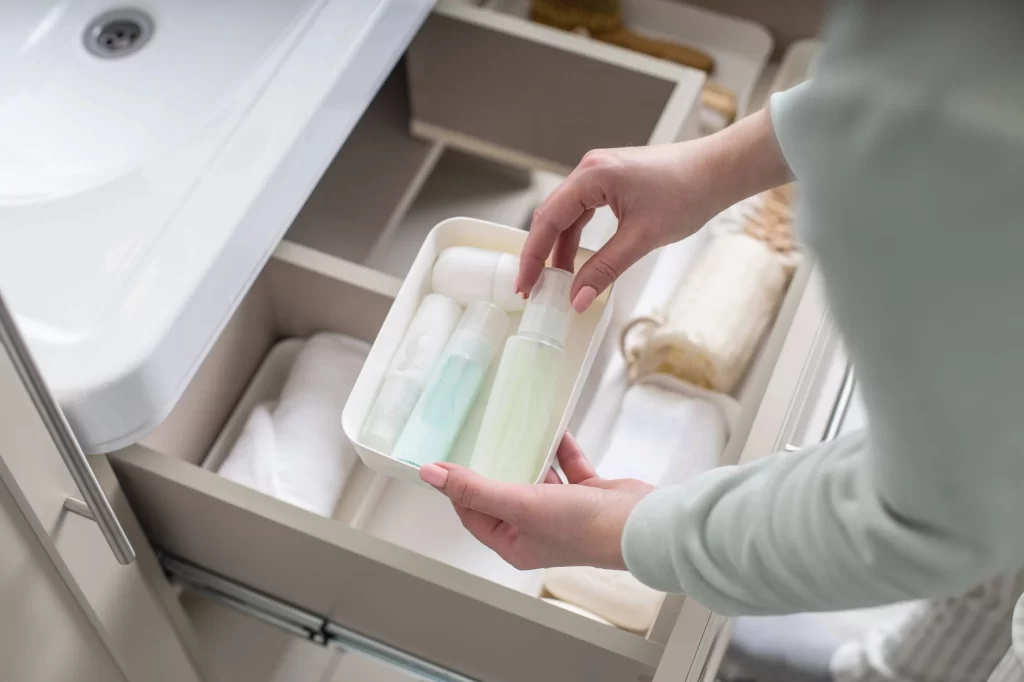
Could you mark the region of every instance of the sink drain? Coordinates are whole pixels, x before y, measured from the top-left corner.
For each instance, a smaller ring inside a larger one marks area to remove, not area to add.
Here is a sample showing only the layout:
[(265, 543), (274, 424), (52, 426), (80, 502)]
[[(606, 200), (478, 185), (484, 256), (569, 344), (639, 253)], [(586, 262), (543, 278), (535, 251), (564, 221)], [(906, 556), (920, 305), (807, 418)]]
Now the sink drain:
[(104, 59), (121, 58), (135, 53), (147, 44), (153, 35), (155, 26), (150, 16), (144, 12), (136, 9), (122, 8), (107, 12), (93, 19), (87, 27), (83, 36), (84, 45), (91, 54)]

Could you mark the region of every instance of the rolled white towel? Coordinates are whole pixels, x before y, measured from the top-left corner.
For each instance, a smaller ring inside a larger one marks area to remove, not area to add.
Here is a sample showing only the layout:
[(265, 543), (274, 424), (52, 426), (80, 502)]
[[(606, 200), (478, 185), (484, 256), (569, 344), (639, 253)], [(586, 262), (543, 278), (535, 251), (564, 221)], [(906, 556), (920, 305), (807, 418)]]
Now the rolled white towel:
[(368, 344), (334, 333), (318, 333), (310, 338), (300, 351), (285, 383), (280, 398), (271, 410), (265, 403), (254, 409), (240, 437), (218, 472), (225, 477), (322, 516), (332, 516), (350, 471), (358, 457), (342, 430), (340, 415), (369, 350)]
[(276, 497), (280, 497), (277, 481), (277, 468), (278, 450), (274, 424), (271, 414), (273, 403), (260, 403), (252, 410), (236, 442), (217, 472), (226, 478), (246, 486)]
[(653, 485), (669, 485), (682, 483), (717, 466), (726, 443), (728, 428), (723, 411), (715, 404), (701, 398), (690, 396), (656, 385), (642, 383), (630, 387), (625, 394), (621, 409), (609, 435), (608, 444), (597, 468), (597, 473), (608, 479), (635, 478)]

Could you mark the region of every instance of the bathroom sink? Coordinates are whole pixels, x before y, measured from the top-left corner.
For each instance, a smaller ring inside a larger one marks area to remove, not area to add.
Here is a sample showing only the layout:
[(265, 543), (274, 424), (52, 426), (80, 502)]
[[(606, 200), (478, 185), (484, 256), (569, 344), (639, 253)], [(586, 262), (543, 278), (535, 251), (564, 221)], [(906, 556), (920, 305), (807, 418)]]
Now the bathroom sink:
[(0, 45), (0, 60), (7, 66), (0, 76), (0, 202), (44, 201), (86, 190), (137, 169), (181, 144), (234, 102), (250, 97), (290, 42), (289, 33), (302, 28), (312, 12), (313, 3), (239, 0), (170, 2), (155, 11), (108, 9), (104, 1), (43, 3), (26, 0), (13, 7), (13, 19), (5, 20), (5, 40)]
[(44, 375), (87, 452), (108, 451), (139, 439), (167, 414), (194, 369), (431, 8), (432, 0), (150, 0), (134, 6), (101, 0), (18, 0), (5, 4), (0, 23), (0, 255), (0, 287)]

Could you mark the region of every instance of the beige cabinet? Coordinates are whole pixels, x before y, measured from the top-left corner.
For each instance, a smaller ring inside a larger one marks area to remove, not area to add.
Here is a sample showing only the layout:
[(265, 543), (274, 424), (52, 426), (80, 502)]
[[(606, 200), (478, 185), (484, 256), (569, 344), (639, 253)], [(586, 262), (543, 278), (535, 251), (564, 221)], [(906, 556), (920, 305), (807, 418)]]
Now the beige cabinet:
[(97, 629), (96, 624), (82, 608), (47, 549), (45, 539), (41, 540), (37, 535), (42, 529), (38, 522), (32, 523), (10, 489), (4, 484), (3, 467), (0, 462), (0, 680), (46, 682), (130, 682), (123, 674)]
[[(69, 512), (66, 507), (83, 508), (67, 502), (82, 497), (24, 386), (12, 358), (0, 348), (0, 482), (18, 490), (24, 515), (35, 525), (61, 571), (55, 577), (66, 581), (66, 592), (78, 600), (78, 610), (88, 614), (128, 682), (200, 682), (197, 666), (180, 639), (184, 615), (176, 623), (170, 610), (181, 607), (163, 591), (168, 589), (156, 562), (124, 501), (119, 499), (112, 474), (106, 477), (108, 495), (113, 498), (120, 522), (128, 530), (137, 532), (138, 559), (128, 565), (119, 564), (94, 520)], [(47, 661), (57, 647), (46, 633), (18, 640), (24, 655)], [(0, 609), (3, 628), (18, 629), (23, 609), (13, 607)], [(12, 573), (12, 580), (1, 582), (5, 600), (16, 599), (18, 580), (31, 581)], [(8, 538), (0, 539), (0, 560), (8, 557)], [(44, 678), (0, 675), (1, 680), (35, 680)], [(72, 675), (53, 679), (80, 679)]]

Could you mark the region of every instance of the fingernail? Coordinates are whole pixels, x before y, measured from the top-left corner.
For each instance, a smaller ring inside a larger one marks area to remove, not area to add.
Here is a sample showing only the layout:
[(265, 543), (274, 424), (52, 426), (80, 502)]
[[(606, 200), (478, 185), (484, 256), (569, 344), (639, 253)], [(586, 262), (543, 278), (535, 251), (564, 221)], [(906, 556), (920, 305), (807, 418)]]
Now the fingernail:
[(518, 273), (514, 278), (514, 282), (513, 284), (515, 293), (518, 294), (520, 293), (519, 280), (519, 278)]
[(444, 469), (434, 464), (427, 464), (422, 467), (419, 472), (421, 480), (436, 488), (441, 489), (445, 486), (448, 476), (448, 472)]
[(573, 308), (580, 314), (584, 313), (593, 303), (597, 295), (596, 288), (589, 286), (585, 286), (577, 293), (572, 302)]

